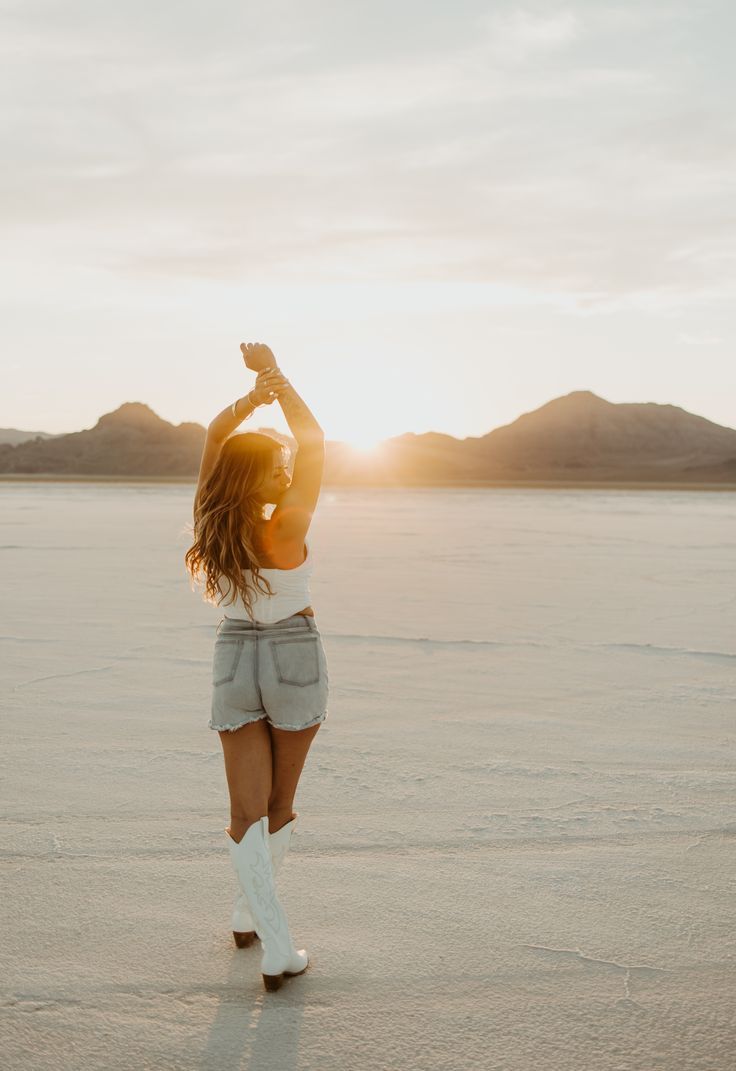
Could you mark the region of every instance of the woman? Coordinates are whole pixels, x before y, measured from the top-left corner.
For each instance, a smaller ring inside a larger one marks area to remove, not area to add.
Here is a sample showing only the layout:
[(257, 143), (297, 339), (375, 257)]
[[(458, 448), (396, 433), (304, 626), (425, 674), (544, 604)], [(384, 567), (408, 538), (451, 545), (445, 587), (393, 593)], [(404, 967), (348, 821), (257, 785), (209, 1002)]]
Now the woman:
[[(184, 558), (191, 577), (206, 576), (205, 600), (223, 606), (225, 616), (218, 624), (214, 648), (210, 728), (220, 732), (230, 799), (230, 826), (224, 830), (241, 889), (233, 913), (233, 932), (238, 947), (250, 945), (257, 931), (263, 950), (261, 967), (266, 990), (279, 989), (284, 977), (302, 973), (309, 966), (307, 953), (294, 948), (283, 908), (277, 897), (274, 880), (287, 849), (299, 813), (292, 811), (295, 792), (310, 744), (327, 715), (328, 675), (326, 656), (308, 593), (312, 562), (306, 537), (319, 496), (324, 466), (324, 430), (281, 372), (269, 347), (258, 343), (240, 345), (247, 368), (259, 371), (254, 389), (217, 415), (208, 427), (194, 503), (194, 541)], [(278, 399), (297, 445), (292, 478), (288, 478), (281, 444), (270, 436), (256, 433), (230, 434), (261, 405)], [(276, 506), (267, 519), (264, 508)]]

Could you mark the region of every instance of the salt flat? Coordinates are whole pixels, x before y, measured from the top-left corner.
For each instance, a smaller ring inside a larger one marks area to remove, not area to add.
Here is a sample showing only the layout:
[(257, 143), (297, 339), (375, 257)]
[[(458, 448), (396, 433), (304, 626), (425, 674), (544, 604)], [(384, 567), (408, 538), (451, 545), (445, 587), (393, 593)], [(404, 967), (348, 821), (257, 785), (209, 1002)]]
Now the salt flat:
[(330, 713), (312, 745), (295, 803), (301, 817), (278, 883), (295, 939), (312, 957), (310, 969), (274, 995), (263, 991), (257, 949), (236, 950), (228, 927), (235, 883), (222, 830), (229, 816), (219, 737), (208, 728), (212, 644), (221, 613), (190, 589), (183, 565), (193, 488), (172, 485), (0, 484), (2, 564), (3, 911), (0, 1043), (5, 1067), (25, 1071), (162, 1069), (536, 1071), (728, 1071), (736, 1044), (736, 774), (733, 761), (736, 732), (736, 496), (727, 493), (521, 490), (324, 490), (312, 527), (314, 604), (330, 667)]

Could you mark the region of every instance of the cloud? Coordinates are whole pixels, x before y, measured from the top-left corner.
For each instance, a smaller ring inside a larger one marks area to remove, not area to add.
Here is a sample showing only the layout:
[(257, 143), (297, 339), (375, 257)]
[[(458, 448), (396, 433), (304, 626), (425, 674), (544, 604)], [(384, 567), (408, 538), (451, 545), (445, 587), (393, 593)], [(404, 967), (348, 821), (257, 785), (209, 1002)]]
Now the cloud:
[(719, 22), (680, 3), (652, 3), (636, 10), (590, 3), (503, 5), (428, 2), (360, 7), (285, 0), (262, 10), (230, 2), (213, 13), (194, 2), (110, 6), (75, 1), (63, 5), (31, 0), (12, 9), (3, 52), (6, 107), (0, 209), (12, 239), (41, 256), (47, 251), (127, 276), (222, 279), (474, 280), (587, 295), (589, 301), (624, 300), (627, 295), (722, 292), (731, 276), (734, 244), (730, 209), (734, 138), (720, 79), (732, 84), (730, 67), (681, 60), (682, 34), (687, 33), (692, 56), (718, 55)]
[(565, 9), (544, 13), (538, 13), (515, 7), (509, 9), (491, 12), (480, 19), (480, 26), (488, 33), (488, 48), (496, 58), (505, 63), (525, 61), (546, 52), (564, 47), (581, 35), (582, 22), (571, 9)]

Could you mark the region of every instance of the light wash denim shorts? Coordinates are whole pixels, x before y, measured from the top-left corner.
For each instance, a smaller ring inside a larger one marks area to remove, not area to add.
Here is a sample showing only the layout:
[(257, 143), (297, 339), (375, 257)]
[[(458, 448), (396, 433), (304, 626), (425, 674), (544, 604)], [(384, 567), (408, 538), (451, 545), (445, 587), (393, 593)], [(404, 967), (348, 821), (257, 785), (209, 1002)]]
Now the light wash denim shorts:
[(265, 718), (277, 729), (301, 730), (326, 720), (329, 683), (327, 661), (321, 637), (314, 618), (298, 613), (273, 623), (264, 623), (224, 617), (217, 626), (213, 657), (211, 718), (208, 724), (214, 730), (235, 730), (246, 724)]

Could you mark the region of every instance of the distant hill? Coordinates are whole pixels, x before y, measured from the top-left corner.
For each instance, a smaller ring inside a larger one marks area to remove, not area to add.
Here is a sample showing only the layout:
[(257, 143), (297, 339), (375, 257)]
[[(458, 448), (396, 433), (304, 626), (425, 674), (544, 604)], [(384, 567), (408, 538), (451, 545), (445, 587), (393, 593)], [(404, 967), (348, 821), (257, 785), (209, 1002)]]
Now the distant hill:
[(491, 470), (539, 475), (579, 472), (657, 478), (676, 473), (679, 477), (692, 470), (710, 471), (736, 461), (736, 432), (675, 406), (652, 403), (611, 403), (588, 391), (576, 391), (552, 401), (473, 441), (485, 458)]
[(113, 412), (103, 415), (93, 428), (44, 440), (27, 441), (15, 446), (0, 445), (0, 472), (91, 475), (188, 475), (193, 471), (204, 437), (204, 429), (196, 423), (181, 424), (177, 427), (162, 419), (143, 403), (125, 403)]
[[(409, 433), (385, 440), (375, 452), (361, 453), (344, 443), (327, 441), (325, 485), (376, 486), (480, 486), (497, 482), (651, 482), (736, 484), (736, 432), (674, 406), (654, 403), (611, 403), (588, 391), (576, 391), (552, 401), (483, 436), (463, 439), (432, 432), (420, 435)], [(94, 476), (135, 476), (196, 478), (206, 429), (197, 423), (170, 424), (143, 403), (132, 402), (102, 416), (93, 428), (70, 434), (0, 445), (0, 473)], [(259, 430), (294, 448), (292, 439), (270, 428), (255, 428), (246, 422), (238, 431)]]
[(38, 431), (27, 431), (11, 428), (0, 428), (0, 444), (5, 444), (16, 445), (23, 442), (37, 438), (45, 439), (56, 438), (60, 436)]
[[(200, 424), (187, 422), (175, 426), (161, 418), (144, 403), (125, 403), (114, 411), (101, 416), (93, 428), (74, 433), (22, 442), (16, 446), (0, 445), (0, 473), (120, 476), (165, 476), (184, 477), (197, 475), (206, 431)], [(257, 429), (266, 431), (286, 443), (288, 439), (272, 429)]]

